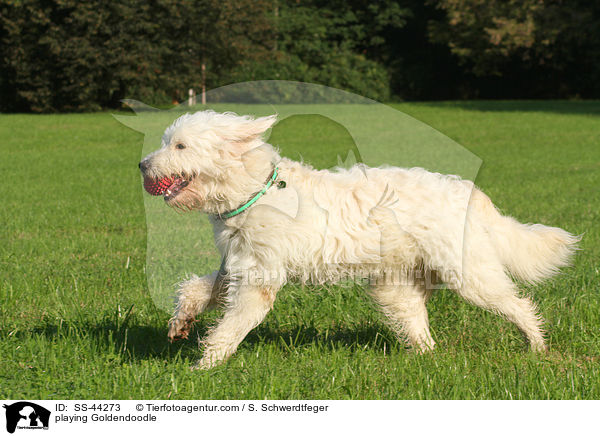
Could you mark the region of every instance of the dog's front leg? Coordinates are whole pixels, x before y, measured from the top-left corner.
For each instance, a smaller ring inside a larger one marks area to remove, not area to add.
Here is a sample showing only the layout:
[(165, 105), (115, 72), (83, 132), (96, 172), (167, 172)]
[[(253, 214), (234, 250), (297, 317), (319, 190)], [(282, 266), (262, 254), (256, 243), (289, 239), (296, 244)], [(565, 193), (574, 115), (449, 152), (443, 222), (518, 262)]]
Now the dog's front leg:
[(178, 293), (178, 302), (174, 313), (169, 323), (169, 329), (168, 336), (171, 342), (181, 339), (187, 338), (192, 326), (195, 321), (198, 314), (216, 307), (219, 296), (222, 289), (215, 286), (215, 282), (218, 276), (218, 272), (216, 271), (211, 274), (206, 276), (200, 277), (195, 276), (181, 283)]
[(207, 369), (212, 367), (224, 360), (234, 353), (241, 342), (250, 331), (261, 323), (273, 305), (276, 292), (273, 288), (264, 286), (230, 285), (228, 291), (226, 308), (223, 316), (202, 342), (204, 346), (204, 355), (193, 369)]

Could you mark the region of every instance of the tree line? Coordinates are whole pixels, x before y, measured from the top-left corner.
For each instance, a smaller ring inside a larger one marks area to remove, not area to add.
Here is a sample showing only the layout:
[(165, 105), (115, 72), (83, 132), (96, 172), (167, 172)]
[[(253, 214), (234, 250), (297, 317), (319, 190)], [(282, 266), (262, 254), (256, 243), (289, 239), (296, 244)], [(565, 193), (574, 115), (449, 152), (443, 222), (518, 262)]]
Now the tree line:
[(63, 0), (0, 0), (0, 111), (79, 111), (118, 107), (122, 98), (134, 98), (150, 104), (165, 105), (186, 98), (188, 88), (211, 88), (242, 81), (273, 79), (313, 82), (348, 90), (380, 101), (485, 98), (598, 98), (600, 94), (600, 2), (583, 0), (301, 0), (122, 0), (118, 2)]

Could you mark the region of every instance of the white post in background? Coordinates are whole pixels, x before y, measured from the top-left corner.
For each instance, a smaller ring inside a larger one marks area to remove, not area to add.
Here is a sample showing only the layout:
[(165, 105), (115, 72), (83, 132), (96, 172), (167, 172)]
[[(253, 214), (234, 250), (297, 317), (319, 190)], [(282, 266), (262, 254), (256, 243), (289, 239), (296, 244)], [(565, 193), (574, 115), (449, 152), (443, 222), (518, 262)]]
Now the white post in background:
[(191, 87), (188, 91), (188, 106), (191, 106), (195, 104), (194, 91)]

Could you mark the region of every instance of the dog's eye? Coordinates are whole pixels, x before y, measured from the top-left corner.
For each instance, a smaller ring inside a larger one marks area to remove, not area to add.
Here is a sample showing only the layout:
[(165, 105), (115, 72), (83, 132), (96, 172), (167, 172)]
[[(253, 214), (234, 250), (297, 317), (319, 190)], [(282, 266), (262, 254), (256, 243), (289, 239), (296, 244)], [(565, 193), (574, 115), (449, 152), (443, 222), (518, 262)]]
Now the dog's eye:
[(184, 149), (186, 148), (184, 144), (178, 143), (175, 147), (180, 150)]

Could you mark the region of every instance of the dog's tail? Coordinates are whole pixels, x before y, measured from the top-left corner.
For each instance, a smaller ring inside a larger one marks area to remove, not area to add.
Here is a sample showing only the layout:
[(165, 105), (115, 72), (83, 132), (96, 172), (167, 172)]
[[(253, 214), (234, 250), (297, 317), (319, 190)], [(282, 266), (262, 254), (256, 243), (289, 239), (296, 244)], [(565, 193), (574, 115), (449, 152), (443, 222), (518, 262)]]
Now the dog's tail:
[(472, 199), (474, 206), (482, 212), (489, 227), (489, 233), (495, 246), (502, 263), (511, 274), (516, 278), (526, 282), (534, 283), (550, 277), (558, 272), (560, 267), (568, 266), (581, 238), (557, 227), (550, 227), (539, 224), (523, 224), (512, 218), (501, 215), (487, 196), (478, 190), (474, 189)]

